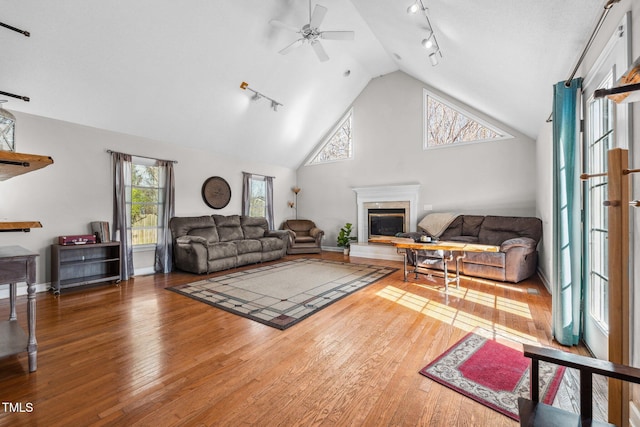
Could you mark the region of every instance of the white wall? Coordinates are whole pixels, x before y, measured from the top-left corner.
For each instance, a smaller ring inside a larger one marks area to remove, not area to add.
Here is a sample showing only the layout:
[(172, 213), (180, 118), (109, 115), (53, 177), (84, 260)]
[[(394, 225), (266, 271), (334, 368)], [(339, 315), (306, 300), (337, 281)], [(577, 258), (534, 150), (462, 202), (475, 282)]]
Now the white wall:
[(553, 268), (553, 198), (553, 145), (552, 136), (553, 126), (551, 122), (544, 123), (541, 127), (536, 145), (537, 180), (536, 191), (536, 216), (542, 220), (543, 224), (543, 237), (538, 248), (539, 252), (538, 271), (548, 290), (551, 291), (550, 281)]
[[(274, 176), (274, 206), (277, 226), (289, 212), (287, 204), (291, 187), (295, 185), (295, 171), (287, 168), (237, 159), (202, 151), (182, 148), (142, 138), (97, 129), (13, 111), (16, 118), (16, 143), (18, 152), (52, 156), (54, 164), (43, 169), (0, 182), (0, 221), (39, 220), (44, 227), (27, 233), (17, 232), (0, 233), (0, 245), (20, 245), (39, 254), (37, 280), (39, 284), (49, 282), (50, 245), (61, 235), (90, 233), (89, 222), (99, 220), (112, 221), (112, 207), (113, 187), (111, 157), (105, 150), (109, 149), (138, 155), (178, 161), (175, 166), (176, 192), (176, 216), (222, 214), (239, 214), (241, 209), (242, 171)], [(222, 210), (213, 210), (204, 203), (201, 196), (201, 186), (209, 176), (221, 176), (229, 182), (233, 193), (230, 204)]]
[(299, 217), (313, 219), (326, 233), (323, 247), (335, 247), (338, 230), (346, 222), (356, 223), (356, 199), (353, 187), (400, 184), (421, 184), (418, 220), (428, 213), (423, 208), (425, 204), (433, 205), (433, 212), (449, 212), (525, 216), (535, 215), (536, 173), (535, 146), (534, 141), (482, 114), (465, 107), (479, 117), (506, 130), (516, 137), (511, 139), (423, 151), (423, 89), (426, 88), (458, 105), (456, 101), (402, 72), (395, 72), (372, 80), (353, 103), (353, 131), (354, 157), (350, 160), (318, 165), (301, 166), (298, 170), (298, 184), (302, 190), (299, 195)]

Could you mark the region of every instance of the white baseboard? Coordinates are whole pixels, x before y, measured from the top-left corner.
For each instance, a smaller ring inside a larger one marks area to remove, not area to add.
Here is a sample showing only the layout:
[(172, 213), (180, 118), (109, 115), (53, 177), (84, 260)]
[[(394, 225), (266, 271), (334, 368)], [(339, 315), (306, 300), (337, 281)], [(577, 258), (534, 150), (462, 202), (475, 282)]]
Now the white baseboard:
[(549, 293), (552, 294), (550, 282), (547, 277), (543, 274), (541, 270), (538, 267), (537, 272), (537, 273), (543, 283), (543, 284)]
[(146, 268), (142, 268), (134, 269), (134, 276), (141, 276), (154, 274), (156, 273), (154, 267), (144, 267)]

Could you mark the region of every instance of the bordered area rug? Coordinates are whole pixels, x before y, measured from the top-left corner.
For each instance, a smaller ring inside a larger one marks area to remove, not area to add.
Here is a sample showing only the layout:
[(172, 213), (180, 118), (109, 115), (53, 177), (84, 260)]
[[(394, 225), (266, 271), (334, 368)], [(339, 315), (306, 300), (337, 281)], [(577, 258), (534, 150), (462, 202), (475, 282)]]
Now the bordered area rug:
[(282, 330), (292, 326), (336, 301), (377, 281), (399, 269), (376, 265), (357, 264), (317, 259), (301, 258), (284, 262), (231, 273), (169, 288), (167, 289), (230, 312)]
[[(422, 369), (420, 373), (517, 421), (519, 420), (517, 400), (519, 396), (530, 398), (530, 359), (525, 357), (522, 351), (471, 332), (431, 363)], [(561, 382), (565, 368), (541, 361), (539, 371), (541, 400), (545, 403), (552, 404)]]

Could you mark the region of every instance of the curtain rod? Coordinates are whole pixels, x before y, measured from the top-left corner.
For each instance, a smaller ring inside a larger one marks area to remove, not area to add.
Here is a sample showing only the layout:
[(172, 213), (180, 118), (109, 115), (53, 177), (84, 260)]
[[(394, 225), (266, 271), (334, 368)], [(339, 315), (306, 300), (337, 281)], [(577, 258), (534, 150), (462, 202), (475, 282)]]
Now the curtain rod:
[(259, 176), (266, 177), (274, 179), (276, 178), (275, 176), (271, 176), (259, 174), (247, 172), (243, 171), (242, 173), (244, 174), (251, 175), (255, 175)]
[[(128, 154), (134, 157), (147, 158), (145, 159), (157, 160), (161, 161), (170, 162), (176, 164), (179, 162), (175, 160), (173, 160), (157, 159), (157, 158), (146, 156), (137, 155), (133, 154)], [(108, 149), (105, 151), (110, 154), (115, 153), (120, 153), (120, 152)]]
[(614, 4), (619, 2), (621, 0), (608, 0), (604, 7), (603, 11), (597, 24), (591, 35), (573, 71), (570, 76), (565, 82), (565, 87), (570, 87), (571, 81), (574, 77), (578, 70), (588, 51), (603, 23), (609, 11), (613, 6)]
[[(570, 87), (571, 83), (583, 61), (594, 40), (602, 25), (606, 17), (613, 5), (620, 2), (620, 0), (608, 0), (603, 9), (603, 11), (588, 41), (571, 74), (567, 80), (565, 80), (565, 87)], [(547, 123), (552, 121), (552, 112), (549, 117), (546, 121)]]

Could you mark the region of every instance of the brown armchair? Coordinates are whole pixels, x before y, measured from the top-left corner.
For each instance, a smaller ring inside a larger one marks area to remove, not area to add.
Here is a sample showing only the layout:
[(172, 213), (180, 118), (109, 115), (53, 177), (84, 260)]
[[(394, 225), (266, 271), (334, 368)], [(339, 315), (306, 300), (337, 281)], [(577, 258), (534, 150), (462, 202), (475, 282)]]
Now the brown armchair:
[(291, 238), (291, 243), (287, 251), (288, 254), (311, 253), (321, 253), (321, 241), (324, 235), (324, 231), (316, 227), (315, 223), (310, 220), (295, 219), (297, 220), (288, 220), (283, 223), (283, 229), (289, 231)]

